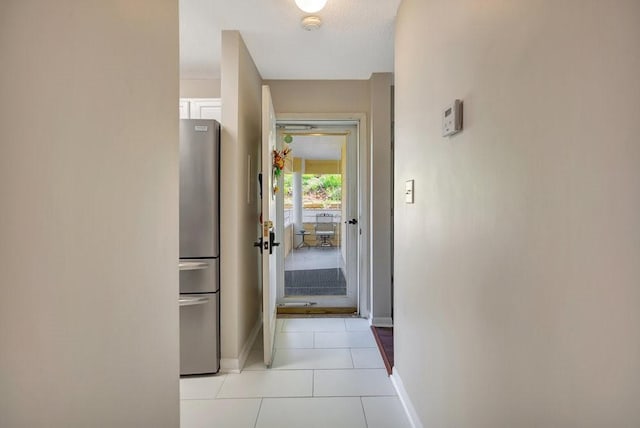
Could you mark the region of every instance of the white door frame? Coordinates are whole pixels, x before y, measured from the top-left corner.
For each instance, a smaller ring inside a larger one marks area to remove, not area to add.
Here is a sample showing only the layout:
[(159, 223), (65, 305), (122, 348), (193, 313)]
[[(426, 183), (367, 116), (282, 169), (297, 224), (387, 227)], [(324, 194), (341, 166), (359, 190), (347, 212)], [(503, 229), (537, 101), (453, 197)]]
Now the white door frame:
[(277, 148), (276, 129), (276, 119), (269, 86), (263, 84), (262, 89), (262, 140), (261, 144), (262, 162), (262, 260), (263, 324), (263, 340), (264, 362), (267, 367), (271, 367), (275, 338), (276, 310), (276, 289), (278, 281), (277, 261), (281, 248), (275, 247), (274, 236), (278, 239), (277, 234), (278, 222), (275, 196), (272, 152)]
[[(355, 122), (358, 130), (357, 156), (358, 160), (358, 196), (357, 200), (359, 217), (358, 224), (360, 232), (358, 248), (359, 260), (357, 286), (357, 313), (362, 317), (368, 318), (370, 314), (369, 302), (370, 288), (369, 272), (370, 264), (369, 244), (370, 240), (369, 233), (370, 203), (369, 199), (370, 167), (370, 148), (368, 132), (367, 118), (365, 113), (276, 113), (277, 122), (286, 121), (316, 121)], [(279, 264), (284, 273), (284, 263)]]

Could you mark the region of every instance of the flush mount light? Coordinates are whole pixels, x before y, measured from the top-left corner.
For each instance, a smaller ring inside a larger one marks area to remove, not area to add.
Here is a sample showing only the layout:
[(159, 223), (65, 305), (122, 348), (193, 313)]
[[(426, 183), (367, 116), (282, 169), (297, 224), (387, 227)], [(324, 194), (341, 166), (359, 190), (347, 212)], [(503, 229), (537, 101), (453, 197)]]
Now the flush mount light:
[(322, 22), (320, 18), (316, 16), (307, 16), (302, 19), (301, 23), (303, 28), (308, 31), (311, 31), (319, 29), (322, 24)]
[(327, 0), (295, 0), (296, 5), (303, 11), (307, 13), (315, 13), (321, 10), (326, 6)]

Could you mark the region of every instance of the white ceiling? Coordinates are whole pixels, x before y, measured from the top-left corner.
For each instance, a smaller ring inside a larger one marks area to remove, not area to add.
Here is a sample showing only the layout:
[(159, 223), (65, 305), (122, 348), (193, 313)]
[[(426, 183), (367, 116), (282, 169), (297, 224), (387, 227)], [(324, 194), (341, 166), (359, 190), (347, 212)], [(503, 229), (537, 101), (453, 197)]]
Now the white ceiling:
[(324, 23), (318, 31), (305, 31), (299, 22), (306, 14), (297, 8), (293, 0), (179, 0), (180, 16), (180, 47), (181, 79), (211, 79), (220, 77), (221, 30), (239, 30), (261, 74), (264, 79), (368, 79), (372, 72), (393, 72), (393, 26), (396, 13), (401, 0), (328, 0), (326, 8), (314, 15), (320, 16)]

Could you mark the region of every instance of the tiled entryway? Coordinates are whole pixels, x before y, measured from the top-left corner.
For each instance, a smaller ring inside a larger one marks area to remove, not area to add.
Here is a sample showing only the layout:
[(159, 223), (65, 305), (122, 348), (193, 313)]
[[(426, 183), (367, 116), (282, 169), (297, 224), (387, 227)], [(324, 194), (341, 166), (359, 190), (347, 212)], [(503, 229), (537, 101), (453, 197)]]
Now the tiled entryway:
[(273, 367), (267, 370), (262, 362), (262, 341), (258, 339), (242, 373), (181, 379), (181, 428), (326, 428), (401, 428), (410, 426), (386, 371), (367, 321), (363, 319), (345, 318), (304, 318), (278, 319)]
[(298, 249), (293, 249), (285, 259), (285, 271), (336, 268), (344, 268), (343, 258), (339, 247), (303, 247)]

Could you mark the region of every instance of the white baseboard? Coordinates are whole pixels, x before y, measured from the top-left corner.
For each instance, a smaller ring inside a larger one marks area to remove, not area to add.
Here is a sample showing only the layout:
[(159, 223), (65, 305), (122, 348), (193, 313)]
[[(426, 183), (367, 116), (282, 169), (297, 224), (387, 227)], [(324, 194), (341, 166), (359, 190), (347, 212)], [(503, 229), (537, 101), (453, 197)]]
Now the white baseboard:
[(412, 428), (424, 428), (413, 405), (404, 386), (403, 382), (396, 368), (394, 366), (393, 372), (390, 378), (401, 402)]
[(240, 367), (243, 368), (250, 353), (254, 345), (260, 331), (262, 327), (262, 315), (257, 320), (240, 354)]
[(262, 316), (260, 316), (254, 326), (251, 332), (240, 353), (239, 358), (222, 358), (220, 362), (220, 371), (223, 373), (240, 373), (244, 366), (262, 326)]
[(371, 325), (375, 326), (376, 327), (393, 327), (393, 319), (390, 317), (373, 317), (371, 320)]

